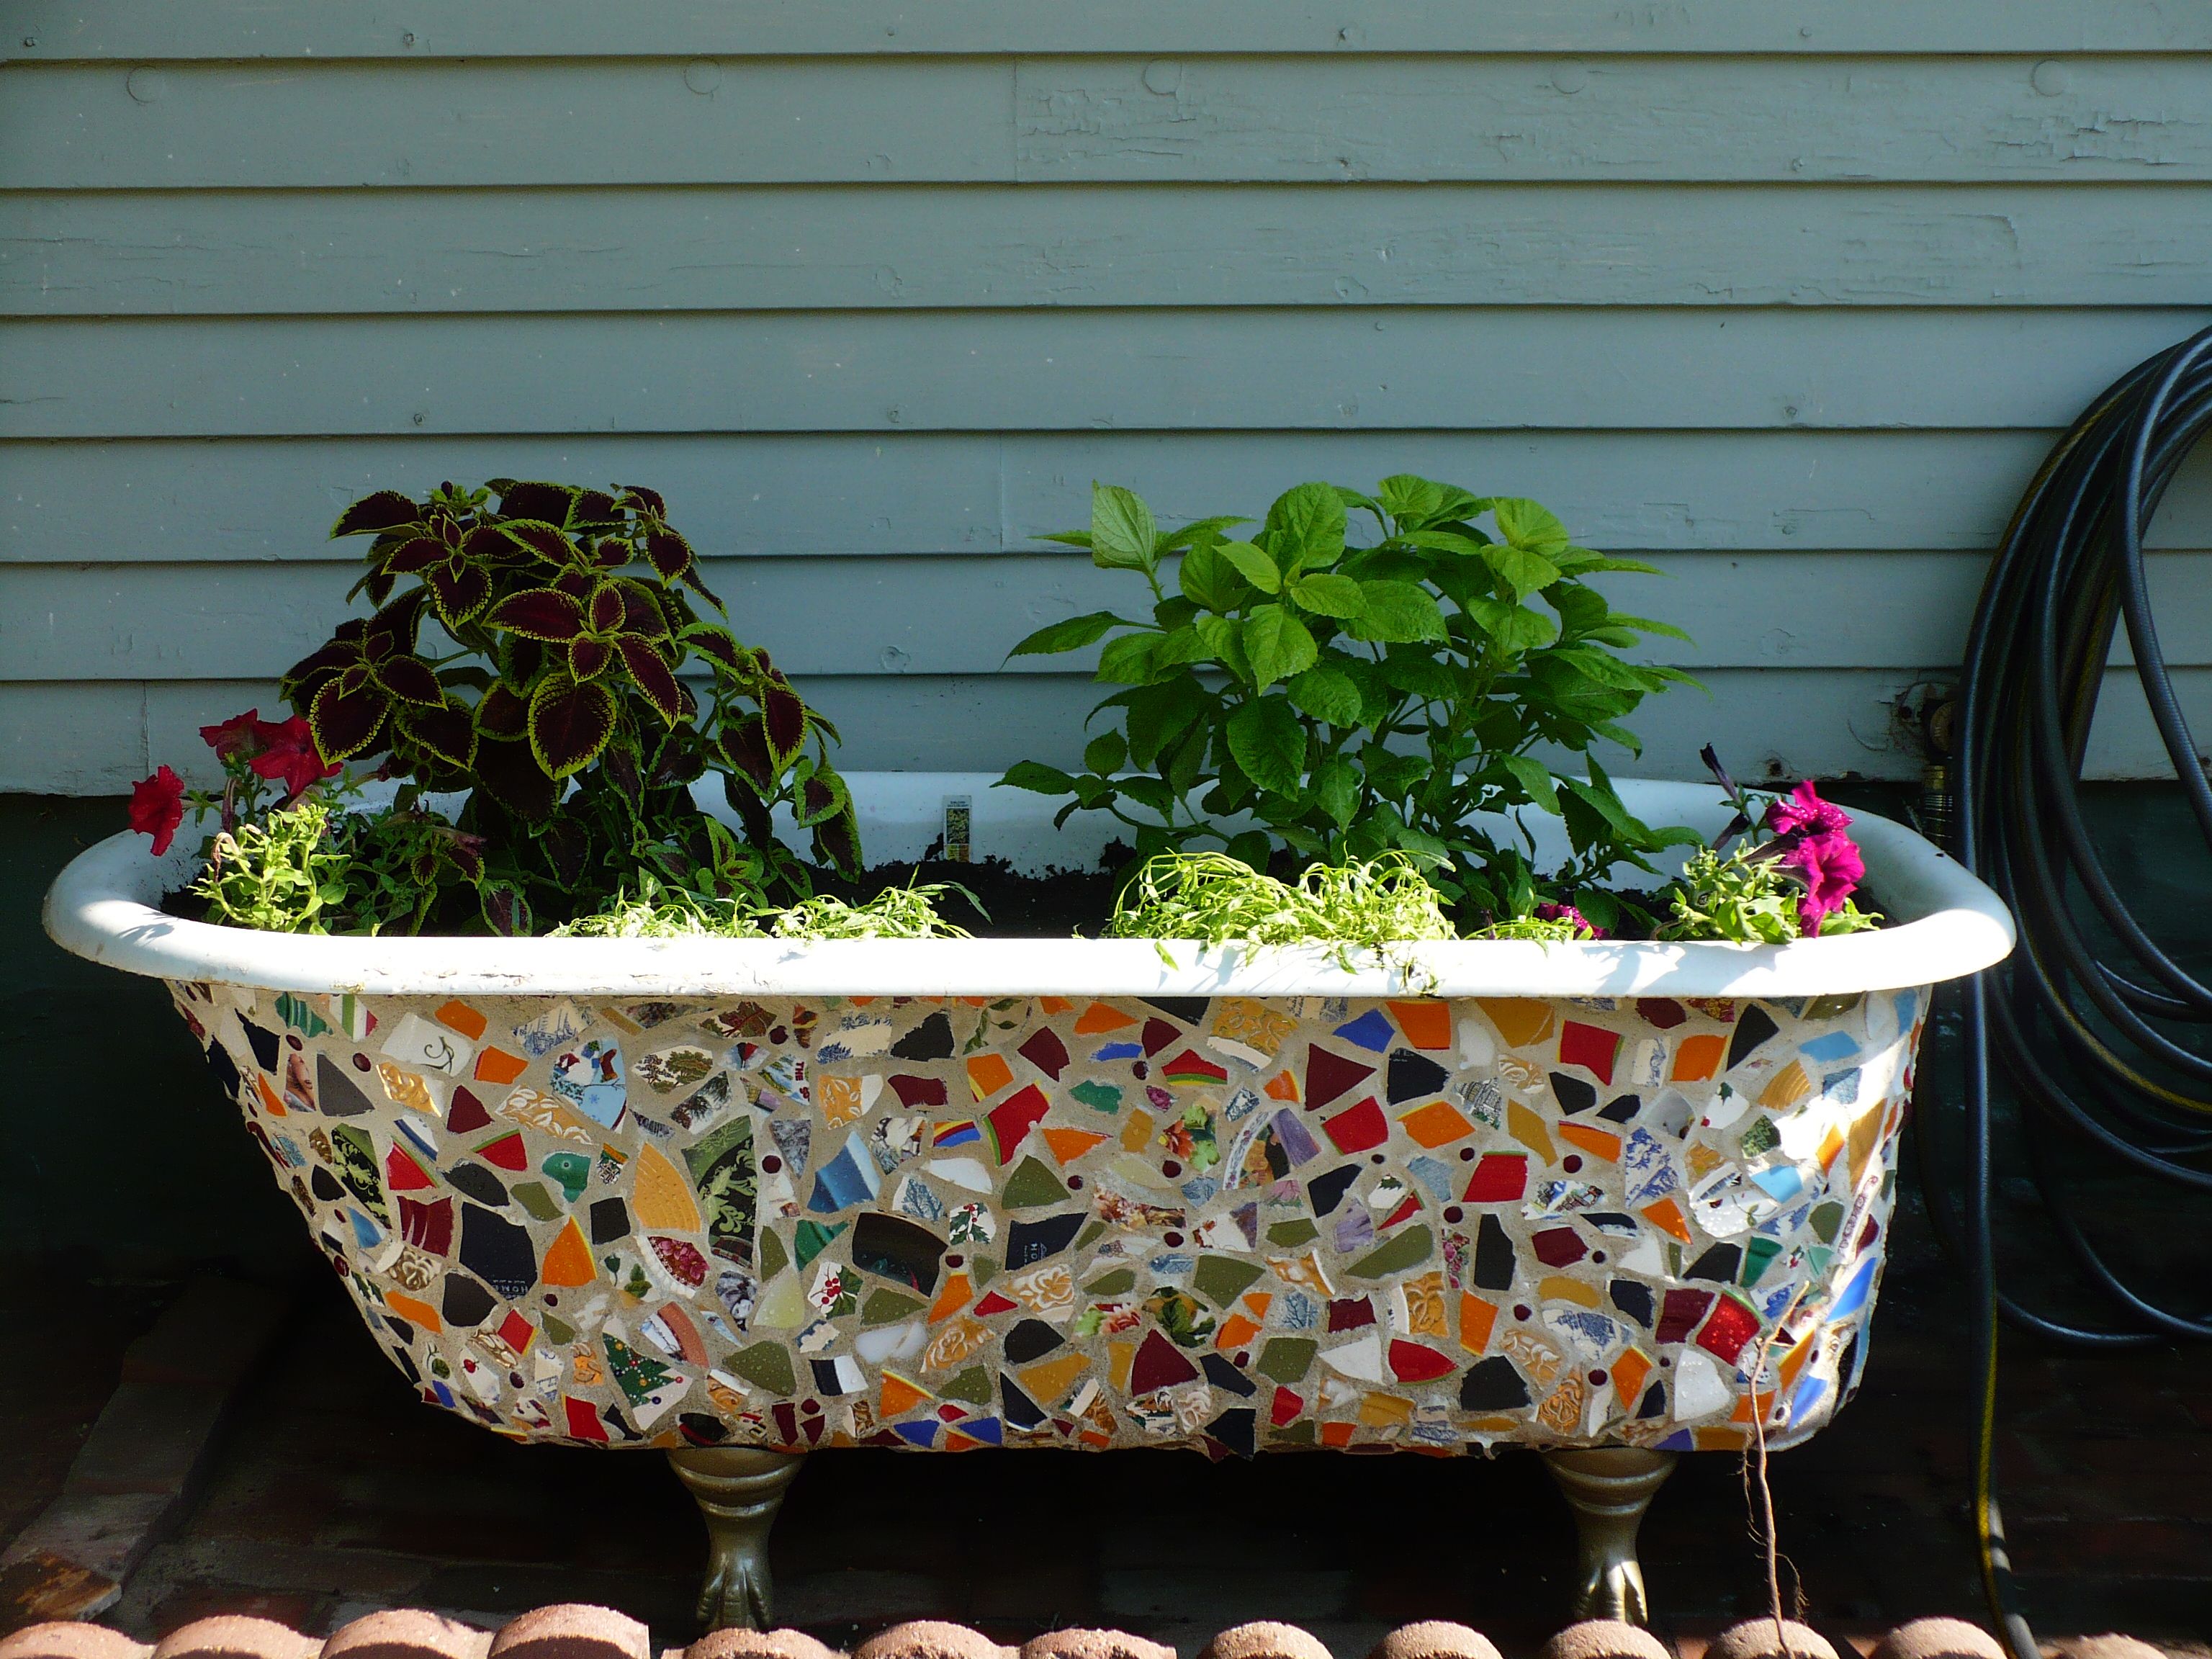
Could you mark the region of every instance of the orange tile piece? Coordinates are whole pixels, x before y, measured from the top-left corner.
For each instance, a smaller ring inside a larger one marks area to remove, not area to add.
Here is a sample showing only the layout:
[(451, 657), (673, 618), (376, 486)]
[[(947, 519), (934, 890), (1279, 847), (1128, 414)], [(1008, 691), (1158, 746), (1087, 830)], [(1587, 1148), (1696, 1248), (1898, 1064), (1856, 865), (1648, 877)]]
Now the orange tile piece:
[(1066, 1012), (1075, 1006), (1073, 1000), (1064, 997), (1047, 995), (1038, 999), (1038, 1005), (1042, 1012), (1048, 1016), (1056, 1016)]
[(1744, 1430), (1718, 1426), (1698, 1427), (1694, 1431), (1695, 1449), (1700, 1451), (1743, 1451), (1750, 1437)]
[(480, 1012), (465, 1002), (457, 1000), (448, 1001), (434, 1011), (434, 1018), (473, 1042), (480, 1040), (488, 1028), (488, 1018)]
[(1800, 1374), (1814, 1352), (1816, 1343), (1809, 1337), (1795, 1345), (1783, 1358), (1776, 1371), (1779, 1392), (1786, 1395), (1793, 1390)]
[(1824, 1134), (1816, 1153), (1816, 1162), (1825, 1170), (1832, 1164), (1837, 1153), (1845, 1146), (1845, 1138), (1840, 1128), (1832, 1125)]
[(524, 1058), (494, 1047), (483, 1049), (477, 1054), (474, 1067), (475, 1079), (499, 1085), (512, 1084), (522, 1076), (527, 1066), (527, 1062)]
[(1769, 1110), (1787, 1110), (1811, 1094), (1813, 1086), (1802, 1062), (1794, 1060), (1773, 1075), (1759, 1096), (1759, 1106)]
[(635, 1161), (631, 1201), (635, 1218), (647, 1230), (666, 1231), (697, 1231), (701, 1226), (701, 1218), (690, 1185), (659, 1150), (647, 1144), (641, 1147)]
[(1547, 1164), (1556, 1160), (1556, 1151), (1546, 1130), (1542, 1119), (1532, 1109), (1516, 1102), (1509, 1102), (1507, 1108), (1507, 1128), (1512, 1138), (1534, 1152)]
[(1684, 1213), (1677, 1201), (1671, 1197), (1661, 1200), (1643, 1208), (1639, 1213), (1685, 1245), (1693, 1242)]
[(1119, 1394), (1127, 1394), (1136, 1345), (1128, 1341), (1109, 1340), (1107, 1345), (1109, 1360), (1110, 1388)]
[(1581, 1281), (1562, 1275), (1549, 1275), (1539, 1282), (1538, 1293), (1542, 1301), (1564, 1301), (1590, 1309), (1598, 1308), (1600, 1302), (1599, 1293), (1595, 1287)]
[(1089, 1355), (1075, 1351), (1023, 1368), (1015, 1373), (1018, 1381), (1036, 1402), (1047, 1406), (1065, 1397), (1090, 1363)]
[(1104, 1133), (1066, 1127), (1045, 1127), (1040, 1133), (1058, 1162), (1064, 1165), (1073, 1162), (1106, 1140)]
[(1482, 998), (1475, 999), (1509, 1047), (1523, 1047), (1540, 1041), (1551, 1030), (1553, 1020), (1553, 1005), (1541, 1000)]
[(1409, 1136), (1424, 1148), (1439, 1147), (1473, 1133), (1474, 1124), (1448, 1101), (1437, 1100), (1401, 1116), (1399, 1121)]
[(1349, 1422), (1326, 1422), (1320, 1425), (1320, 1437), (1323, 1444), (1334, 1449), (1340, 1449), (1350, 1444), (1356, 1431), (1356, 1425)]
[(266, 1079), (257, 1071), (254, 1076), (255, 1084), (265, 1110), (270, 1115), (279, 1117), (287, 1116), (287, 1110)]
[[(1753, 1396), (1747, 1394), (1739, 1397), (1732, 1412), (1730, 1421), (1734, 1423), (1750, 1424), (1753, 1419)], [(1759, 1415), (1763, 1419), (1771, 1414), (1776, 1395), (1770, 1390), (1757, 1396)]]
[(1273, 1297), (1273, 1292), (1259, 1291), (1247, 1293), (1241, 1299), (1241, 1304), (1255, 1320), (1264, 1321)]
[(1645, 1383), (1653, 1368), (1651, 1361), (1635, 1348), (1628, 1348), (1612, 1363), (1611, 1372), (1617, 1398), (1625, 1407), (1632, 1411), (1641, 1399)]
[(1684, 1039), (1677, 1048), (1669, 1080), (1679, 1082), (1692, 1082), (1706, 1080), (1712, 1077), (1725, 1051), (1726, 1039), (1723, 1035), (1708, 1033), (1691, 1036)]
[(1231, 1352), (1246, 1346), (1260, 1334), (1261, 1327), (1253, 1320), (1242, 1314), (1233, 1314), (1223, 1322), (1217, 1333), (1214, 1347), (1222, 1352)]
[(572, 1216), (545, 1254), (541, 1271), (541, 1279), (545, 1285), (561, 1287), (574, 1287), (590, 1284), (598, 1276), (592, 1255), (576, 1220)]
[(442, 1322), (437, 1311), (426, 1303), (398, 1292), (386, 1292), (385, 1305), (393, 1313), (423, 1328), (432, 1335), (443, 1332)]
[(1851, 1170), (1851, 1185), (1856, 1189), (1863, 1182), (1869, 1162), (1879, 1145), (1884, 1115), (1881, 1106), (1878, 1105), (1860, 1114), (1850, 1126), (1848, 1143)]
[(1407, 1039), (1417, 1049), (1440, 1050), (1451, 1046), (1451, 1021), (1450, 1005), (1443, 1000), (1426, 1000), (1416, 1001), (1389, 1001), (1387, 1005), (1391, 1016)]
[(1148, 1145), (1156, 1122), (1150, 1113), (1140, 1109), (1133, 1112), (1125, 1122), (1120, 1136), (1120, 1145), (1130, 1153), (1141, 1154)]
[(929, 1323), (939, 1322), (966, 1306), (973, 1294), (971, 1281), (965, 1272), (956, 1272), (947, 1278), (927, 1316)]
[(1622, 1145), (1620, 1138), (1616, 1134), (1580, 1123), (1564, 1121), (1557, 1126), (1560, 1138), (1607, 1162), (1618, 1162)]
[(1360, 1423), (1368, 1426), (1382, 1428), (1405, 1425), (1412, 1420), (1413, 1402), (1401, 1396), (1371, 1391), (1362, 1396), (1358, 1413)]
[(1117, 1030), (1137, 1023), (1135, 1018), (1102, 1002), (1092, 1002), (1078, 1018), (1074, 1027), (1076, 1034), (1083, 1036), (1097, 1035)]
[(1279, 1073), (1266, 1085), (1265, 1091), (1268, 1097), (1296, 1104), (1300, 1097), (1298, 1084), (1294, 1075), (1287, 1070)]
[(1493, 1328), (1498, 1312), (1498, 1305), (1464, 1291), (1460, 1296), (1460, 1340), (1463, 1348), (1472, 1353), (1481, 1353), (1486, 1350)]
[(918, 1384), (886, 1368), (883, 1372), (878, 1407), (878, 1418), (886, 1420), (902, 1415), (933, 1397)]
[(1010, 1085), (1013, 1079), (1012, 1068), (1004, 1057), (996, 1052), (987, 1052), (969, 1057), (965, 1064), (968, 1078), (975, 1100), (981, 1102)]

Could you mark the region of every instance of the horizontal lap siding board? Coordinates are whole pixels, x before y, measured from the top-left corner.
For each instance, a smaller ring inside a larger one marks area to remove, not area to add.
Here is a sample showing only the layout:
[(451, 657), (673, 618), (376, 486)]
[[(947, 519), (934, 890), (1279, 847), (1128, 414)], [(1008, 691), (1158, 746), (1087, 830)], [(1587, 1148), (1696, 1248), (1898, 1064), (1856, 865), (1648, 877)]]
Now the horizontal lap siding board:
[[(1709, 738), (1758, 770), (1913, 773), (1887, 701), (1953, 665), (1987, 550), (2055, 431), (2118, 371), (2212, 319), (2211, 15), (2124, 1), (1900, 5), (1516, 0), (1488, 6), (986, 0), (933, 7), (670, 3), (643, 17), (568, 0), (424, 9), (392, 0), (216, 0), (192, 8), (27, 1), (0, 44), (0, 787), (112, 792), (162, 761), (193, 769), (198, 724), (274, 698), (273, 677), (339, 613), (349, 545), (321, 533), (354, 495), (507, 473), (656, 484), (706, 554), (741, 632), (773, 649), (844, 726), (854, 767), (961, 767), (1073, 757), (1094, 696), (1080, 659), (1001, 660), (1020, 634), (1125, 587), (1037, 538), (1081, 521), (1093, 477), (1136, 485), (1169, 521), (1265, 502), (1300, 477), (1363, 483), (1401, 469), (1547, 501), (1592, 544), (1652, 556), (1667, 577), (1611, 579), (1617, 603), (1683, 623), (1698, 643), (1655, 651), (1702, 678), (1646, 706), (1647, 771), (1686, 775)], [(2157, 530), (2154, 576), (2186, 708), (2212, 721), (2211, 454), (2186, 466)], [(2141, 702), (2116, 683), (2090, 756), (2102, 775), (2161, 769)]]

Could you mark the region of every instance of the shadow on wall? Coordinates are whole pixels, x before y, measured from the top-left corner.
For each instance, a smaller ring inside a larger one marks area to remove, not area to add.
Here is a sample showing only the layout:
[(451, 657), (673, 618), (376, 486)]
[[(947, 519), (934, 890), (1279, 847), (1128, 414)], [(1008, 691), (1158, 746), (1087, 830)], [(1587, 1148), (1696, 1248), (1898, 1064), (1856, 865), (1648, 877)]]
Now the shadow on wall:
[(39, 915), (46, 885), (72, 856), (125, 824), (123, 800), (0, 795), (0, 1050), (8, 1056), (0, 1147), (0, 1260), (53, 1259), (75, 1276), (176, 1277), (191, 1265), (232, 1260), (252, 1278), (314, 1270), (316, 1261), (295, 1216), (240, 1127), (236, 1108), (219, 1092), (160, 983), (112, 972), (62, 952), (44, 936)]

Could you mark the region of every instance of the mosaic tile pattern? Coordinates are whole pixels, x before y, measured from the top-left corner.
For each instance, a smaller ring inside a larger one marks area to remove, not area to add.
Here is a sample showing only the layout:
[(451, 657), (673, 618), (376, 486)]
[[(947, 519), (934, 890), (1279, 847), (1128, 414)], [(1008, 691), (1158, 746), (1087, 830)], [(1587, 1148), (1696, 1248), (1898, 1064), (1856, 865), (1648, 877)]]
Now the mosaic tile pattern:
[(1736, 1449), (1759, 1409), (1778, 1443), (1818, 1428), (1855, 1386), (1876, 1287), (1924, 991), (1774, 1000), (855, 999), (668, 1001), (319, 997), (178, 982), (172, 996), (380, 1341), (427, 1400), (517, 1437), (611, 1444), (1194, 1446), (1218, 1454), (1320, 1445), (1460, 1450), (1495, 1442)]

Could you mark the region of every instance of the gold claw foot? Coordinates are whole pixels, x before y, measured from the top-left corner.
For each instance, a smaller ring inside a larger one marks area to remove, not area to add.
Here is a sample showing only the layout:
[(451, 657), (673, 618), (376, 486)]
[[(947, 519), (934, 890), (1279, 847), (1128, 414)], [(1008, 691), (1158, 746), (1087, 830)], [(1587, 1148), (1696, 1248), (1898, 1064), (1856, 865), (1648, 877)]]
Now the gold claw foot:
[(727, 1628), (768, 1630), (773, 1625), (773, 1583), (767, 1557), (768, 1539), (786, 1492), (803, 1461), (802, 1455), (749, 1446), (677, 1449), (667, 1453), (670, 1462), (699, 1507), (709, 1534), (709, 1559), (697, 1606), (697, 1616), (704, 1634)]
[(1637, 1448), (1552, 1449), (1542, 1454), (1547, 1468), (1573, 1510), (1579, 1535), (1580, 1572), (1573, 1609), (1577, 1619), (1613, 1619), (1641, 1626), (1649, 1624), (1649, 1605), (1636, 1549), (1639, 1526), (1650, 1503), (1674, 1469), (1678, 1455)]

